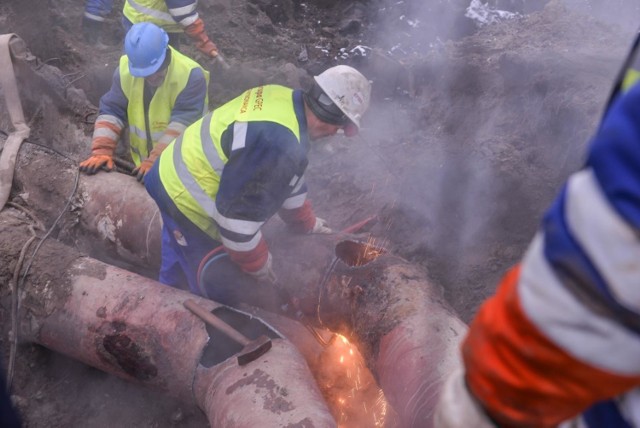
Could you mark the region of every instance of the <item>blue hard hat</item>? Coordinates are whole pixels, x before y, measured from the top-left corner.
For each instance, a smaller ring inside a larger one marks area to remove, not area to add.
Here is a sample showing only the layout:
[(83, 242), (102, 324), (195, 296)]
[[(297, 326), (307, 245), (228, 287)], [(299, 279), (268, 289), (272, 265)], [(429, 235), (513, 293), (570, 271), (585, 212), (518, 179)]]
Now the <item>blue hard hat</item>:
[(126, 34), (124, 45), (125, 52), (129, 60), (129, 72), (135, 77), (147, 77), (159, 70), (165, 60), (169, 37), (164, 30), (151, 22), (135, 23)]

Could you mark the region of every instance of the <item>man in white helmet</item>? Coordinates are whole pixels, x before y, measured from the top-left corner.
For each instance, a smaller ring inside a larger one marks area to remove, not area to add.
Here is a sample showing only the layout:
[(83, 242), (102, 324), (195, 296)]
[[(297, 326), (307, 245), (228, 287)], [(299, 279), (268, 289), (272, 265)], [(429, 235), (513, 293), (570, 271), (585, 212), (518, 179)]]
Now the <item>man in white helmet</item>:
[(167, 147), (145, 178), (145, 187), (158, 204), (163, 220), (162, 263), (158, 281), (184, 289), (186, 284), (193, 293), (207, 295), (199, 286), (197, 279), (198, 266), (209, 252), (222, 244), (230, 259), (244, 272), (260, 280), (273, 281), (271, 254), (260, 230), (262, 225), (276, 213), (297, 233), (331, 233), (324, 220), (316, 217), (309, 201), (303, 176), (308, 163), (309, 142), (334, 135), (340, 130), (350, 137), (356, 133), (370, 100), (370, 82), (359, 72), (351, 67), (342, 65), (330, 68), (315, 78), (314, 86), (306, 92), (275, 85), (267, 85), (251, 89), (210, 113), (192, 125), (177, 139)]

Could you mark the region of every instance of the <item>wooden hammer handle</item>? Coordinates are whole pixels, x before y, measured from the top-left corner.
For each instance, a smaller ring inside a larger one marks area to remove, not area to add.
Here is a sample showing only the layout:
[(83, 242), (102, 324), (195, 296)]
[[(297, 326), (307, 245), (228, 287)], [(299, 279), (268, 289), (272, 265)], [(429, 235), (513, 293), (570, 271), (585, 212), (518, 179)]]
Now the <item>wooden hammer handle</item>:
[(183, 303), (184, 306), (207, 323), (223, 333), (238, 343), (244, 346), (250, 343), (250, 340), (231, 326), (216, 316), (199, 305), (194, 300), (190, 299)]

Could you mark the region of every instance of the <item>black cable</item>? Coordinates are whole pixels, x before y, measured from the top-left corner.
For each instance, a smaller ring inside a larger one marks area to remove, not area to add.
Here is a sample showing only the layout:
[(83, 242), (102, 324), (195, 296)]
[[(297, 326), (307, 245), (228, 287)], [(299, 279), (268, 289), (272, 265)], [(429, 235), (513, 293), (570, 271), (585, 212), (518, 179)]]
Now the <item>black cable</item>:
[(43, 144), (34, 142), (30, 140), (26, 139), (23, 142), (40, 147), (67, 159), (73, 162), (75, 162), (75, 160), (66, 155), (59, 151)]
[(33, 261), (36, 254), (44, 242), (49, 236), (53, 231), (71, 203), (76, 192), (78, 187), (80, 173), (79, 168), (76, 174), (74, 186), (73, 190), (66, 203), (63, 209), (58, 216), (50, 228), (39, 242), (31, 256), (28, 264), (22, 277), (19, 285), (22, 285)]
[[(64, 207), (50, 228), (40, 240), (32, 253), (22, 276), (16, 283), (13, 292), (16, 293), (18, 302), (14, 316), (18, 319), (19, 305), (19, 294), (28, 273), (37, 253), (45, 241), (51, 234), (56, 227), (62, 217), (66, 212), (78, 188), (79, 182), (80, 172), (78, 168), (76, 175), (73, 189)], [(14, 327), (12, 345), (10, 354), (14, 360), (17, 354), (18, 332), (17, 327)], [(37, 143), (29, 142), (29, 143), (43, 147), (52, 151), (63, 157), (73, 161), (67, 156), (55, 150)], [(11, 365), (11, 369), (7, 375), (9, 379), (12, 379), (13, 365)], [(30, 244), (34, 237), (32, 237), (28, 244)], [(24, 250), (29, 246), (25, 245)], [(7, 387), (10, 388), (10, 382)]]
[[(40, 147), (67, 159), (73, 162), (75, 162), (75, 160), (55, 149), (45, 145), (41, 143), (38, 143), (28, 139), (24, 139), (23, 142)], [(9, 134), (6, 130), (0, 129), (0, 134), (8, 138)]]

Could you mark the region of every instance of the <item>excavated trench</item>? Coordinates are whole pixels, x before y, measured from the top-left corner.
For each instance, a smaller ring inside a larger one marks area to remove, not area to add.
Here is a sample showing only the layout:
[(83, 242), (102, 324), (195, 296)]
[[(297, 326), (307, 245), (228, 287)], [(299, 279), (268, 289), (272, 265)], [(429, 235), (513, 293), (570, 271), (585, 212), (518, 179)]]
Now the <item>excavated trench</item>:
[[(80, 15), (73, 2), (61, 0), (51, 14), (29, 14), (29, 25), (14, 11), (27, 11), (35, 2), (13, 2), (0, 8), (19, 19), (2, 21), (11, 29), (57, 26), (51, 38), (65, 41), (60, 54), (37, 32), (28, 35), (46, 60), (27, 55), (14, 62), (24, 114), (30, 132), (17, 154), (9, 202), (0, 213), (0, 314), (5, 335), (0, 344), (7, 355), (17, 350), (14, 381), (17, 406), (34, 426), (121, 425), (186, 426), (262, 426), (274, 419), (296, 426), (426, 426), (443, 374), (456, 365), (455, 348), (466, 328), (442, 298), (440, 283), (457, 312), (467, 320), (507, 267), (517, 260), (537, 226), (539, 217), (568, 173), (580, 166), (583, 151), (630, 38), (587, 17), (571, 15), (555, 0), (538, 13), (486, 29), (462, 43), (428, 43), (417, 35), (440, 13), (423, 2), (391, 2), (378, 18), (393, 31), (370, 38), (366, 14), (337, 22), (333, 12), (340, 2), (315, 2), (306, 10), (278, 10), (289, 19), (287, 26), (267, 22), (279, 1), (256, 1), (244, 6), (216, 1), (202, 7), (227, 58), (246, 60), (231, 76), (216, 75), (212, 98), (219, 102), (252, 85), (271, 82), (297, 86), (309, 79), (308, 73), (334, 63), (338, 54), (361, 35), (344, 36), (337, 28), (363, 28), (362, 40), (377, 40), (383, 48), (367, 51), (366, 57), (351, 58), (374, 82), (376, 101), (362, 134), (352, 142), (339, 138), (313, 148), (309, 172), (311, 195), (318, 214), (340, 229), (375, 214), (380, 220), (369, 233), (311, 237), (290, 236), (276, 218), (264, 228), (280, 282), (296, 300), (303, 318), (285, 318), (266, 298), (231, 308), (202, 298), (197, 301), (249, 335), (267, 332), (275, 345), (264, 357), (244, 367), (262, 371), (238, 370), (237, 346), (184, 309), (181, 302), (194, 296), (153, 282), (159, 261), (159, 220), (154, 206), (136, 180), (122, 174), (77, 175), (77, 162), (86, 155), (96, 108), (75, 85), (80, 85), (95, 103), (109, 77), (117, 50), (94, 52), (81, 42), (70, 27)], [(0, 103), (0, 143), (4, 153), (15, 128), (5, 104)], [(12, 315), (11, 290), (20, 287), (20, 317)], [(328, 346), (321, 344), (300, 320), (310, 323)], [(148, 386), (147, 393), (126, 389), (130, 383)], [(86, 365), (65, 361), (61, 368), (59, 354), (68, 355)], [(400, 56), (408, 41), (425, 42)], [(421, 27), (405, 17), (420, 11)], [(20, 331), (20, 345), (13, 347), (11, 331)], [(180, 396), (180, 405), (164, 400), (165, 395)], [(371, 2), (368, 13), (383, 3)], [(433, 29), (451, 24), (443, 19)], [(66, 66), (64, 73), (52, 64)]]
[[(438, 287), (429, 281), (425, 272), (361, 235), (346, 233), (304, 239), (283, 233), (281, 223), (269, 222), (265, 236), (278, 235), (272, 248), (281, 285), (296, 299), (303, 318), (293, 319), (268, 311), (274, 308), (242, 305), (237, 310), (202, 298), (201, 304), (252, 339), (265, 333), (274, 344), (266, 354), (245, 366), (238, 366), (234, 357), (243, 348), (199, 320), (181, 305), (191, 294), (166, 287), (148, 278), (158, 268), (160, 220), (155, 206), (142, 187), (129, 176), (115, 173), (90, 176), (78, 175), (75, 158), (82, 152), (82, 123), (93, 108), (73, 87), (59, 85), (59, 72), (14, 46), (14, 61), (20, 95), (30, 116), (45, 118), (12, 157), (15, 164), (11, 202), (1, 211), (0, 282), (13, 299), (14, 340), (36, 343), (118, 377), (158, 389), (203, 410), (211, 426), (430, 426), (433, 407), (444, 375), (458, 364), (456, 349), (466, 327), (447, 306)], [(35, 86), (41, 87), (38, 97), (31, 96)], [(11, 154), (5, 144), (2, 157)]]

